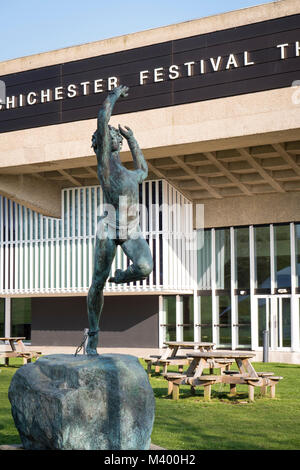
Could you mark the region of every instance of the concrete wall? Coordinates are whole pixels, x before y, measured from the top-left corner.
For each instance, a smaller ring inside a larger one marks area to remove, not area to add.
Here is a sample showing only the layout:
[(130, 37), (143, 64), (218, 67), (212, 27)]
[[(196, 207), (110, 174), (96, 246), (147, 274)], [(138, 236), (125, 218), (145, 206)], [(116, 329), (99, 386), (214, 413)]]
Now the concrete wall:
[(300, 222), (300, 192), (280, 194), (266, 194), (249, 197), (248, 196), (218, 199), (204, 200), (204, 224), (205, 228), (221, 227), (243, 225), (268, 224), (272, 223), (295, 222)]
[[(154, 348), (158, 347), (158, 296), (131, 296), (123, 297), (111, 296), (106, 298), (100, 324), (100, 347), (143, 347)], [(32, 298), (32, 346), (73, 346), (75, 351), (76, 347), (80, 344), (83, 338), (83, 330), (88, 327), (88, 323), (86, 307), (86, 297), (58, 297), (54, 298)]]

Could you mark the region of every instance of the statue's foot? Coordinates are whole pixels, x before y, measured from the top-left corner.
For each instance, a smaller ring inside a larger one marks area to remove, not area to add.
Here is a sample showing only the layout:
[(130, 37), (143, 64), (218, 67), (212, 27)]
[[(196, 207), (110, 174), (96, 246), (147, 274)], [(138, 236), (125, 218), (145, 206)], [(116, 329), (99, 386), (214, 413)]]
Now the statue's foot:
[(122, 276), (123, 272), (121, 269), (117, 269), (115, 272), (115, 274), (112, 278), (111, 276), (108, 281), (111, 282), (118, 283), (116, 284), (124, 282), (123, 279), (124, 276)]
[(96, 349), (94, 348), (95, 349), (91, 348), (87, 348), (86, 350), (86, 354), (89, 356), (93, 356), (98, 355), (98, 353)]
[(126, 271), (122, 271), (121, 269), (117, 269), (114, 276), (109, 278), (108, 282), (113, 282), (117, 284), (131, 282), (138, 281), (142, 281), (146, 279), (148, 277), (144, 277), (137, 275), (136, 275), (133, 273), (128, 274)]

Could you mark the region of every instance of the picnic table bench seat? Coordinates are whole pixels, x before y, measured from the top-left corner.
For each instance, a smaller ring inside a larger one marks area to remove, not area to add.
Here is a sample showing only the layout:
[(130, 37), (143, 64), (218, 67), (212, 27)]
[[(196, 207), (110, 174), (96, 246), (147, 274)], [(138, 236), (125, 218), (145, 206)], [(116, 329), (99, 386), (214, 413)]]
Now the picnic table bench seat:
[(260, 377), (265, 377), (274, 376), (274, 372), (257, 372), (257, 375)]
[(165, 359), (162, 359), (161, 356), (151, 356), (144, 358), (144, 359), (147, 364), (147, 372), (149, 376), (151, 373), (151, 368), (154, 364), (155, 368), (155, 373), (159, 373), (160, 371), (160, 366), (164, 367), (163, 368), (163, 373), (167, 373), (167, 367), (170, 365), (174, 365), (178, 366), (178, 370), (181, 372), (183, 371), (183, 367), (184, 365), (188, 365), (190, 361), (186, 356), (177, 356), (173, 358), (169, 357)]
[(38, 358), (42, 354), (41, 352), (33, 351), (0, 351), (0, 358), (4, 358), (5, 362), (5, 365), (9, 365), (9, 359), (12, 358), (22, 358), (23, 360), (23, 364), (26, 364), (32, 360)]
[(158, 373), (159, 373), (160, 369), (159, 358), (162, 356), (156, 355), (151, 355), (143, 358), (147, 365), (147, 371), (148, 375), (151, 374), (151, 369), (152, 365), (155, 365), (155, 372)]
[(204, 398), (207, 402), (210, 398), (211, 392), (211, 385), (222, 381), (222, 376), (209, 374), (210, 375), (202, 375), (198, 377), (188, 376), (183, 374), (173, 373), (167, 373), (163, 374), (164, 378), (168, 380), (168, 395), (172, 394), (172, 398), (176, 401), (179, 397), (179, 385), (190, 385), (193, 394), (196, 386), (204, 386)]

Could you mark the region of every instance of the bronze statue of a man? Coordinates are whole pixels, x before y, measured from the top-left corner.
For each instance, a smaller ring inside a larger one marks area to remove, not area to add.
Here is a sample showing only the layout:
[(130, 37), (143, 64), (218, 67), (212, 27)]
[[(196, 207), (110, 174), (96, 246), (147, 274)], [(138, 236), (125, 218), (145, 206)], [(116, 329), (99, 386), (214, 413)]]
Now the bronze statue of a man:
[[(125, 126), (126, 130), (119, 125), (119, 129), (110, 126), (109, 122), (115, 103), (119, 98), (128, 96), (128, 87), (122, 85), (113, 89), (108, 95), (99, 111), (97, 129), (92, 138), (92, 145), (97, 156), (97, 171), (100, 184), (102, 188), (105, 202), (112, 210), (106, 211), (97, 227), (93, 276), (87, 299), (89, 327), (88, 340), (86, 351), (88, 355), (95, 355), (98, 342), (99, 322), (104, 303), (103, 292), (104, 286), (110, 272), (112, 263), (117, 249), (117, 245), (121, 245), (124, 252), (132, 262), (126, 270), (116, 270), (114, 276), (109, 279), (110, 282), (123, 283), (145, 279), (151, 272), (153, 268), (153, 261), (149, 247), (146, 241), (142, 236), (138, 218), (139, 212), (139, 184), (147, 177), (148, 169), (145, 159), (131, 129)], [(135, 170), (128, 170), (121, 164), (120, 153), (123, 137), (127, 140), (133, 159)]]

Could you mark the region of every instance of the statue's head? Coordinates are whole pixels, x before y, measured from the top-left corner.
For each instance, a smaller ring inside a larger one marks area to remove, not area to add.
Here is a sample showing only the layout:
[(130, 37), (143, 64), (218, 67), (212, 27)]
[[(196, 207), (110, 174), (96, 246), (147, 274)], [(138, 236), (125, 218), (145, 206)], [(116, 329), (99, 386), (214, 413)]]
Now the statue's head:
[(123, 138), (121, 134), (118, 129), (114, 128), (114, 127), (109, 125), (110, 136), (111, 138), (112, 151), (116, 151), (120, 150), (122, 146)]
[[(122, 146), (123, 138), (121, 134), (118, 129), (114, 128), (115, 127), (108, 125), (109, 129), (111, 140), (112, 151), (116, 151), (120, 150)], [(96, 130), (92, 136), (92, 146), (95, 152), (97, 151), (97, 132)]]

